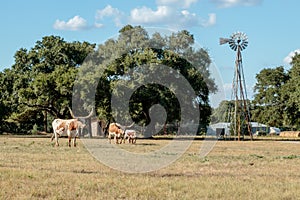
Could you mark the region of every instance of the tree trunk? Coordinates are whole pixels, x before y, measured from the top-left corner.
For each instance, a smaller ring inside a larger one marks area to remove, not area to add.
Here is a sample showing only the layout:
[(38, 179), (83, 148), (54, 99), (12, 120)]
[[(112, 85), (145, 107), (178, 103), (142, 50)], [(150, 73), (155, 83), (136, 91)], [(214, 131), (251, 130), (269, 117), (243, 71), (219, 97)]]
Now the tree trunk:
[(90, 138), (92, 138), (92, 131), (91, 122), (91, 118), (87, 118), (86, 121), (88, 133)]
[(43, 111), (44, 119), (44, 132), (47, 133), (47, 111)]

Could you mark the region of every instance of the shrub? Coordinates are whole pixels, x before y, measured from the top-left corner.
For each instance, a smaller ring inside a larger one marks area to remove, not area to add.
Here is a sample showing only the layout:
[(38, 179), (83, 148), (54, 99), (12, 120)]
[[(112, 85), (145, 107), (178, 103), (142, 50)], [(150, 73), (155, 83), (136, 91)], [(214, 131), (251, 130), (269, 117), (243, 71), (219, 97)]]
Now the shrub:
[(37, 124), (34, 124), (32, 130), (31, 129), (31, 134), (35, 135), (38, 134), (38, 128)]

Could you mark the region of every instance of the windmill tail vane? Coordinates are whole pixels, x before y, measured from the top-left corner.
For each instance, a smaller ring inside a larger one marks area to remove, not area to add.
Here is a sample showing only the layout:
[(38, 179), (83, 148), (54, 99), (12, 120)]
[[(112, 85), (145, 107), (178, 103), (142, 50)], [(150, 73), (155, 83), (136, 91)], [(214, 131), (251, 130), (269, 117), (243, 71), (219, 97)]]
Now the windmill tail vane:
[(230, 39), (226, 38), (220, 38), (219, 43), (221, 45), (228, 43), (229, 43)]

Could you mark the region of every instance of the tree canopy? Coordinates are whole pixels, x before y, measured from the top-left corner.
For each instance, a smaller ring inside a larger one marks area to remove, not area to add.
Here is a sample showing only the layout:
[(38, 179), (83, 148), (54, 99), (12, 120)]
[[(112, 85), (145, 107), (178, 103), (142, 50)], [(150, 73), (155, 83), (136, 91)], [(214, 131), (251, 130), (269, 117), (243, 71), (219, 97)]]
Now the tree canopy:
[[(142, 27), (128, 25), (120, 29), (118, 37), (106, 41), (98, 46), (85, 42), (67, 42), (59, 36), (47, 36), (36, 42), (34, 46), (28, 50), (24, 48), (17, 50), (14, 57), (15, 61), (11, 68), (0, 71), (0, 132), (28, 133), (36, 123), (40, 130), (50, 131), (47, 127), (53, 118), (70, 118), (68, 106), (73, 106), (82, 111), (90, 111), (90, 107), (95, 106), (97, 118), (114, 121), (125, 115), (124, 122), (131, 119), (139, 124), (151, 124), (151, 108), (159, 103), (166, 111), (158, 114), (162, 119), (165, 115), (166, 123), (178, 123), (182, 118), (181, 102), (186, 102), (192, 106), (188, 109), (197, 109), (200, 113), (198, 124), (202, 127), (206, 127), (210, 121), (215, 122), (225, 121), (228, 114), (228, 108), (233, 106), (231, 101), (224, 101), (214, 111), (212, 117), (208, 94), (218, 91), (214, 81), (209, 72), (210, 58), (206, 49), (200, 48), (195, 48), (194, 36), (189, 32), (184, 30), (167, 34), (156, 32), (151, 33)], [(257, 82), (254, 89), (256, 93), (250, 108), (252, 121), (256, 121), (272, 126), (300, 129), (300, 55), (296, 54), (292, 60), (290, 69), (286, 70), (281, 66), (274, 68), (265, 68), (256, 75)], [(119, 105), (128, 107), (129, 117), (126, 112), (113, 109), (114, 100)], [(185, 88), (179, 80), (187, 80), (191, 88)], [(147, 81), (148, 78), (157, 79), (163, 83)], [(127, 106), (123, 98), (130, 93)], [(183, 98), (178, 100), (178, 93), (185, 93)], [(168, 80), (168, 77), (175, 77), (177, 81)], [(77, 102), (71, 102), (75, 98)]]
[[(209, 92), (213, 92), (217, 90), (216, 86), (208, 70), (211, 61), (206, 50), (193, 48), (194, 42), (194, 37), (187, 31), (180, 31), (166, 36), (156, 32), (151, 35), (144, 29), (139, 26), (134, 27), (127, 25), (120, 30), (120, 34), (117, 39), (109, 39), (103, 44), (99, 46), (94, 55), (87, 60), (87, 64), (81, 67), (81, 75), (82, 79), (80, 84), (81, 98), (78, 100), (86, 98), (93, 89), (97, 87), (95, 102), (99, 118), (104, 117), (109, 120), (114, 121), (116, 117), (126, 114), (119, 111), (113, 116), (111, 104), (112, 95), (117, 95), (116, 98), (121, 99), (126, 87), (128, 91), (133, 88), (137, 87), (131, 97), (129, 103), (130, 117), (139, 124), (148, 124), (151, 122), (150, 109), (153, 105), (159, 104), (164, 107), (167, 112), (167, 119), (166, 123), (173, 123), (181, 120), (180, 105), (173, 91), (163, 85), (157, 84), (142, 84), (149, 75), (163, 66), (168, 66), (171, 70), (165, 73), (177, 73), (183, 75), (193, 88), (196, 96), (190, 103), (195, 105), (195, 109), (199, 109), (201, 115), (198, 123), (205, 127), (209, 122), (209, 117), (211, 113), (208, 98)], [(87, 107), (93, 103), (91, 99), (80, 103)], [(171, 87), (177, 87), (174, 83)], [(185, 99), (188, 101), (188, 94)]]
[(273, 69), (269, 68), (264, 69), (256, 76), (257, 82), (254, 89), (257, 92), (254, 99), (253, 103), (255, 107), (252, 113), (253, 115), (253, 119), (262, 123), (265, 123), (271, 126), (283, 126), (284, 117), (282, 114), (284, 110), (284, 102), (282, 102), (282, 95), (283, 90), (282, 89), (288, 78), (287, 74), (285, 72), (283, 67), (278, 67)]
[(94, 50), (95, 45), (84, 42), (66, 42), (61, 37), (55, 36), (47, 36), (36, 42), (35, 46), (29, 50), (22, 48), (15, 53), (15, 64), (9, 69), (3, 71), (1, 81), (1, 100), (2, 106), (5, 111), (1, 118), (9, 123), (11, 127), (6, 127), (7, 131), (22, 132), (30, 130), (33, 124), (47, 125), (47, 114), (51, 114), (52, 116), (61, 118), (66, 117), (68, 111), (67, 107), (70, 103), (72, 96), (72, 89), (76, 76), (79, 67), (84, 60), (86, 56)]
[[(296, 54), (293, 58), (291, 64), (291, 69), (285, 70), (283, 66), (272, 68), (263, 68), (256, 76), (257, 81), (254, 88), (255, 95), (253, 100), (246, 104), (250, 105), (250, 109), (251, 121), (263, 123), (269, 126), (279, 127), (283, 129), (300, 129), (300, 80), (300, 55)], [(225, 100), (220, 103), (219, 107), (214, 109), (211, 118), (212, 123), (223, 122), (228, 122), (228, 111), (234, 106), (234, 102)]]
[(282, 66), (274, 68), (268, 68), (264, 69), (258, 73), (256, 77), (257, 81), (255, 88), (256, 95), (253, 101), (253, 105), (252, 118), (257, 121), (264, 123), (270, 126), (274, 126), (287, 128), (292, 129), (300, 129), (300, 108), (299, 104), (300, 90), (300, 84), (299, 80), (300, 76), (300, 55), (295, 55), (292, 61), (290, 69), (286, 71)]
[[(154, 70), (162, 66), (167, 66), (172, 70), (168, 72), (182, 74), (191, 86), (195, 96), (189, 103), (202, 113), (198, 121), (204, 128), (209, 123), (210, 109), (208, 96), (210, 92), (215, 92), (217, 88), (208, 70), (211, 61), (206, 50), (194, 48), (194, 36), (185, 30), (169, 35), (162, 35), (156, 32), (151, 35), (142, 27), (128, 25), (119, 30), (119, 36), (115, 39), (110, 39), (96, 48), (95, 44), (91, 44), (87, 42), (67, 42), (59, 36), (45, 36), (29, 50), (22, 48), (15, 53), (15, 62), (11, 68), (0, 73), (1, 90), (0, 105), (1, 114), (0, 119), (1, 123), (0, 130), (10, 132), (28, 132), (36, 124), (47, 131), (47, 126), (53, 117), (66, 118), (70, 117), (67, 107), (72, 105), (72, 99), (74, 95), (78, 95), (80, 109), (86, 110), (95, 105), (98, 118), (114, 120), (112, 115), (111, 98), (118, 98), (122, 91), (115, 86), (132, 79), (132, 85), (125, 85), (131, 89), (142, 83), (142, 79), (146, 77), (147, 70)], [(159, 104), (165, 108), (167, 113), (167, 124), (181, 119), (180, 114), (179, 103), (173, 90), (159, 84), (146, 84), (138, 86), (130, 98), (129, 111), (132, 119), (138, 123), (143, 124), (150, 123), (151, 119), (149, 109), (154, 105)], [(94, 102), (83, 101), (91, 91), (90, 84), (94, 86)], [(175, 84), (170, 84), (172, 88), (181, 88)], [(81, 88), (74, 88), (74, 84), (80, 84)], [(103, 71), (98, 68), (91, 68), (91, 65), (100, 67)], [(84, 74), (84, 78), (77, 78)], [(187, 101), (189, 95), (185, 95)]]

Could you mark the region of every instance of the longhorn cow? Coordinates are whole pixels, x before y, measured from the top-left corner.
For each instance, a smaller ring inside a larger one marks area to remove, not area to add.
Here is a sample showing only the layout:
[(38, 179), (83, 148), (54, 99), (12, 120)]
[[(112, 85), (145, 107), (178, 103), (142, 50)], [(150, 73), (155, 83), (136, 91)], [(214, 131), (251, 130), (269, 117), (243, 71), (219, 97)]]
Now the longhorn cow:
[(114, 138), (114, 142), (115, 144), (119, 144), (119, 139), (121, 140), (120, 143), (122, 143), (122, 138), (124, 138), (125, 129), (132, 127), (135, 124), (133, 123), (129, 126), (122, 126), (121, 124), (117, 123), (110, 123), (109, 126), (108, 131), (108, 135), (109, 143), (111, 143), (111, 139)]
[(76, 139), (79, 135), (79, 131), (83, 132), (82, 131), (82, 130), (86, 125), (79, 120), (80, 119), (85, 119), (90, 118), (93, 114), (93, 108), (91, 111), (89, 115), (84, 117), (76, 117), (73, 113), (71, 109), (69, 108), (71, 115), (73, 119), (54, 119), (52, 123), (53, 130), (53, 134), (51, 138), (51, 143), (55, 137), (55, 140), (56, 146), (59, 146), (58, 140), (59, 136), (64, 135), (66, 134), (68, 137), (68, 146), (71, 147), (71, 139), (74, 138), (74, 142), (73, 143), (74, 147), (76, 147)]

